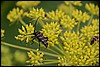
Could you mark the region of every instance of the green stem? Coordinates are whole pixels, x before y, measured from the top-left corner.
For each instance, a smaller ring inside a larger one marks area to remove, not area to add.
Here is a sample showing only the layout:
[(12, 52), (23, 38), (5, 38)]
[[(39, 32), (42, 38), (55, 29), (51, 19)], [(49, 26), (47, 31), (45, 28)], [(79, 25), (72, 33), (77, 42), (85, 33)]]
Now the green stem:
[[(57, 54), (55, 55), (62, 56), (60, 55), (55, 51), (49, 48), (46, 48), (49, 50), (55, 53)], [(43, 46), (44, 48), (43, 44), (40, 44), (42, 48)], [(35, 40), (34, 41), (35, 43), (39, 43)]]
[(92, 14), (88, 23), (88, 25), (90, 25), (92, 21), (93, 17), (93, 16)]
[(42, 65), (51, 64), (58, 63), (58, 61), (53, 61), (49, 62), (45, 62), (44, 64), (39, 64)]
[(72, 15), (72, 5), (71, 4), (69, 5), (70, 9), (70, 13), (69, 11), (70, 14), (69, 15), (71, 19)]
[(57, 60), (53, 60), (49, 59), (51, 60), (46, 59), (48, 60), (43, 60), (43, 62), (46, 61), (50, 61), (48, 62), (52, 61), (50, 62), (54, 61), (58, 61)]
[(77, 35), (79, 32), (80, 24), (80, 20), (77, 26)]
[(59, 56), (59, 55), (60, 54), (55, 51), (49, 48), (47, 48), (47, 49), (56, 54)]
[(23, 18), (19, 18), (20, 23), (25, 26), (26, 26), (26, 23), (21, 19)]
[(39, 20), (39, 24), (43, 27), (45, 25), (42, 20)]
[[(30, 48), (20, 47), (22, 46), (17, 46), (13, 44), (11, 44), (1, 41), (1, 44), (12, 47), (17, 48), (24, 50), (26, 50), (30, 51), (31, 49)], [(33, 51), (37, 51), (35, 50), (33, 49)]]
[[(39, 52), (42, 52), (47, 55), (53, 56), (54, 57), (58, 57), (58, 55), (46, 52), (42, 51)], [(60, 57), (61, 57), (61, 56), (60, 55)]]
[[(60, 56), (62, 55), (58, 55), (60, 54), (50, 48), (46, 48), (49, 50), (59, 56)], [(43, 44), (40, 44), (42, 48), (43, 46), (44, 48)], [(35, 39), (34, 42), (38, 43)]]
[[(11, 44), (1, 41), (1, 44), (12, 47), (17, 48), (24, 50), (30, 51), (31, 50), (35, 52), (38, 52), (36, 50), (29, 48), (18, 46)], [(44, 54), (49, 55), (54, 57), (58, 57), (59, 56), (51, 53), (50, 53), (42, 51), (39, 52), (44, 52)]]
[(64, 50), (61, 45), (63, 45), (59, 42), (58, 46), (59, 46), (60, 49), (64, 51)]
[(61, 49), (56, 46), (54, 46), (56, 50), (57, 49), (60, 53), (62, 53), (64, 56), (65, 54)]

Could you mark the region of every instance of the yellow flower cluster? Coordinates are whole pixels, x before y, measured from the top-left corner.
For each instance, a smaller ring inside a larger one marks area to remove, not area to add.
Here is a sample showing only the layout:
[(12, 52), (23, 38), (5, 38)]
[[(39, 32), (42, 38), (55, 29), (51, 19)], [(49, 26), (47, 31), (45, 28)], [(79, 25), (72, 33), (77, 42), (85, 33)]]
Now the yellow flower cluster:
[(65, 12), (61, 12), (63, 11), (57, 9), (56, 11), (52, 11), (47, 13), (47, 19), (51, 20), (52, 21), (59, 22), (60, 20), (61, 19), (66, 17), (67, 16), (63, 13)]
[(69, 60), (64, 56), (62, 57), (58, 57), (58, 63), (59, 61), (58, 66), (68, 66), (67, 60)]
[(68, 15), (72, 14), (72, 12), (74, 9), (74, 7), (69, 5), (61, 4), (58, 6), (59, 11), (60, 10), (61, 10)]
[(55, 43), (56, 45), (58, 41), (58, 35), (63, 31), (60, 29), (60, 25), (56, 22), (51, 22), (50, 24), (46, 23), (46, 24), (43, 28), (41, 32), (41, 34), (42, 32), (44, 36), (48, 37), (49, 45), (50, 43), (53, 47)]
[(19, 1), (15, 4), (18, 6), (22, 7), (24, 9), (31, 8), (36, 6), (41, 2), (39, 1)]
[(39, 16), (40, 18), (38, 19), (42, 19), (45, 18), (45, 12), (42, 8), (38, 9), (37, 7), (37, 9), (33, 8), (32, 11), (31, 9), (29, 13), (25, 13), (25, 14), (28, 18), (32, 18), (33, 19), (34, 17), (35, 21)]
[(31, 51), (29, 52), (27, 52), (30, 59), (25, 62), (29, 63), (33, 64), (31, 65), (37, 66), (44, 63), (41, 61), (45, 59), (43, 57), (44, 55), (43, 51), (41, 54), (38, 50), (37, 48), (36, 54)]
[(7, 18), (10, 22), (14, 22), (20, 20), (18, 19), (24, 16), (24, 12), (23, 9), (15, 8), (11, 11), (10, 11), (8, 15), (7, 14)]
[(83, 32), (84, 37), (88, 38), (88, 41), (91, 40), (92, 37), (94, 36), (98, 36), (99, 30), (99, 19), (93, 19), (92, 21), (92, 25), (83, 27), (81, 30), (82, 34)]
[(92, 21), (92, 25), (99, 30), (99, 19), (93, 19)]
[(22, 41), (26, 39), (26, 43), (27, 43), (31, 40), (33, 39), (31, 37), (35, 35), (33, 35), (34, 31), (34, 28), (32, 24), (31, 26), (31, 22), (29, 26), (28, 25), (24, 26), (26, 27), (22, 26), (22, 30), (20, 29), (18, 29), (18, 30), (20, 34), (20, 35), (14, 37), (18, 40), (21, 40)]
[[(64, 48), (66, 51), (69, 50), (70, 46), (75, 46), (77, 47), (77, 44), (79, 42), (78, 35), (73, 31), (74, 32), (68, 31), (67, 31), (62, 35), (64, 36), (60, 36), (61, 40), (65, 41), (62, 43), (66, 46), (68, 47), (66, 49), (64, 46)], [(69, 45), (70, 44), (72, 45)], [(76, 44), (76, 45), (75, 45), (75, 44)]]
[(85, 7), (91, 14), (99, 16), (99, 9), (98, 5), (94, 5), (93, 3), (89, 3), (89, 4), (86, 3)]
[(73, 5), (78, 6), (82, 6), (82, 5), (81, 1), (64, 1), (66, 5)]
[(84, 22), (84, 23), (91, 18), (90, 17), (85, 11), (84, 14), (81, 10), (75, 9), (77, 10), (73, 10), (72, 15), (76, 20), (80, 22)]
[(77, 23), (75, 19), (73, 18), (72, 20), (68, 15), (66, 19), (65, 18), (61, 19), (61, 20), (60, 24), (63, 25), (61, 26), (69, 30), (70, 30), (74, 29), (72, 28), (76, 26), (74, 25), (77, 25)]
[(5, 30), (1, 29), (1, 38), (4, 37)]
[[(96, 45), (92, 45), (88, 44), (91, 42), (89, 41), (84, 42), (85, 38), (84, 40), (84, 36), (81, 35), (78, 37), (78, 35), (74, 32), (66, 31), (63, 36), (60, 36), (61, 39), (64, 45), (64, 48), (66, 52), (65, 51), (66, 55), (64, 59), (64, 56), (62, 59), (60, 56), (61, 59), (58, 58), (58, 60), (59, 62), (60, 60), (59, 65), (62, 65), (63, 66), (65, 62), (68, 67), (68, 65), (72, 65), (77, 66), (75, 65), (79, 66), (82, 65), (80, 66), (84, 66), (87, 65), (85, 66), (96, 64), (98, 61), (99, 63), (99, 44), (97, 43), (94, 44)], [(81, 36), (81, 38), (79, 37)], [(84, 41), (81, 41), (82, 40)]]

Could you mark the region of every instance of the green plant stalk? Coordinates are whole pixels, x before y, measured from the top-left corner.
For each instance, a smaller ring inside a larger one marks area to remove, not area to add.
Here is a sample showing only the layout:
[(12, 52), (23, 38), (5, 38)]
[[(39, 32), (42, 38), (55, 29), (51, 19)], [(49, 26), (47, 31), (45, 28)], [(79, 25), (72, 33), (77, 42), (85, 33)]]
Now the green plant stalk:
[[(57, 53), (56, 55), (61, 57), (61, 55), (59, 55), (59, 54), (50, 48), (46, 48), (49, 50), (55, 53)], [(40, 43), (40, 46), (41, 44), (44, 48), (43, 44)], [(36, 43), (38, 43), (37, 40)], [(59, 48), (58, 47), (58, 49), (59, 49)], [(44, 53), (45, 53), (45, 52), (44, 51)]]
[[(56, 54), (59, 56), (60, 56), (60, 54), (50, 48), (47, 48), (47, 49)], [(40, 43), (41, 47), (44, 47), (43, 44)], [(34, 42), (36, 42), (38, 45), (38, 43), (35, 39)]]
[(60, 41), (58, 45), (60, 49), (64, 51), (63, 47), (62, 49), (62, 43), (61, 45)]
[[(18, 46), (11, 44), (1, 41), (1, 44), (12, 47), (24, 50), (30, 51), (31, 50), (35, 52), (38, 52), (36, 50), (29, 48)], [(50, 53), (42, 51), (39, 52), (44, 52), (44, 54), (49, 55), (54, 57), (58, 57), (59, 56), (51, 53)]]
[(25, 26), (28, 25), (21, 19), (23, 18), (19, 18), (20, 23)]
[(52, 61), (50, 62), (54, 61), (58, 61), (53, 59), (48, 59), (46, 60), (41, 60), (44, 62), (45, 61), (49, 62)]
[(91, 23), (93, 18), (93, 16), (92, 14), (88, 23), (88, 27)]
[(56, 46), (54, 46), (56, 50), (57, 49), (60, 53), (62, 53), (64, 56), (65, 54), (61, 49)]
[(77, 35), (80, 36), (78, 35), (80, 26), (80, 21), (77, 26)]
[(53, 50), (49, 48), (47, 48), (48, 50), (58, 55), (60, 55), (60, 54)]
[(58, 61), (53, 61), (49, 62), (45, 62), (44, 64), (43, 63), (39, 65), (45, 65), (48, 64), (58, 63)]
[(70, 9), (70, 13), (69, 14), (70, 18), (72, 18), (72, 6), (73, 8), (72, 4), (69, 5)]
[(42, 20), (39, 20), (39, 24), (43, 27), (45, 25)]

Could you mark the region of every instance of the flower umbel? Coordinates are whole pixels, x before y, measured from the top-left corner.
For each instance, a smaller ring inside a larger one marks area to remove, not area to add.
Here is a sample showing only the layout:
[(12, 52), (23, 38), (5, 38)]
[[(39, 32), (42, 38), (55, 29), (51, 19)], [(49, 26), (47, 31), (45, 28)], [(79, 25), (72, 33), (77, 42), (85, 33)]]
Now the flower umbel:
[(95, 28), (96, 27), (97, 30), (99, 30), (99, 19), (92, 19), (92, 24)]
[(86, 3), (85, 7), (91, 14), (99, 16), (99, 9), (98, 5), (94, 5), (93, 3), (89, 3), (89, 4)]
[(36, 6), (41, 2), (39, 1), (19, 1), (15, 4), (18, 6), (23, 7), (21, 8), (25, 9), (31, 8)]
[(58, 57), (58, 63), (59, 61), (58, 66), (68, 66), (69, 64), (67, 62), (68, 59), (64, 56), (62, 57)]
[(48, 40), (51, 45), (54, 46), (54, 43), (55, 45), (58, 41), (58, 35), (63, 31), (60, 29), (60, 25), (56, 22), (55, 23), (53, 22), (49, 23), (51, 24), (46, 23), (46, 24), (43, 28), (41, 32), (41, 34), (42, 32), (44, 36), (48, 37)]
[(34, 17), (35, 21), (39, 16), (40, 18), (41, 19), (45, 18), (45, 13), (44, 9), (40, 8), (41, 9), (36, 8), (38, 9), (33, 8), (32, 11), (31, 9), (29, 13), (26, 13), (26, 16), (29, 18), (33, 19)]
[(99, 36), (98, 32), (99, 34), (99, 19), (94, 19), (91, 21), (91, 25), (82, 27), (81, 31), (85, 38), (89, 40), (87, 41), (90, 41), (92, 37), (97, 36)]
[(62, 4), (58, 6), (58, 9), (61, 10), (68, 15), (71, 15), (73, 10), (75, 9), (72, 5), (68, 5)]
[(71, 65), (77, 66), (75, 65), (79, 66), (82, 65), (80, 66), (84, 66), (87, 65), (85, 66), (96, 64), (94, 63), (99, 62), (99, 56), (98, 58), (99, 54), (98, 55), (99, 51), (99, 46), (98, 42), (94, 43), (94, 45), (90, 45), (90, 41), (87, 39), (86, 41), (83, 34), (83, 37), (82, 35), (78, 36), (75, 32), (68, 32), (66, 31), (63, 36), (60, 36), (61, 40), (63, 41), (64, 47), (62, 48), (64, 48), (66, 52), (65, 51), (66, 56), (62, 57), (60, 57), (58, 58), (59, 64), (57, 65), (64, 66), (68, 65), (66, 66)]
[(47, 13), (47, 19), (50, 20), (51, 20), (55, 22), (59, 22), (61, 18), (65, 18), (67, 16), (63, 13), (65, 12), (61, 12), (63, 11), (56, 9), (58, 10)]
[[(34, 28), (32, 24), (31, 26), (31, 22), (29, 26), (28, 25), (24, 26), (26, 27), (22, 26), (22, 31), (21, 29), (17, 29), (19, 30), (20, 35), (14, 37), (18, 40), (21, 40), (22, 41), (26, 39), (26, 43), (27, 43), (31, 40), (33, 39), (31, 37), (35, 35), (33, 35), (34, 31)], [(25, 28), (26, 28), (26, 29), (25, 30)]]
[(75, 9), (77, 10), (73, 10), (72, 15), (77, 21), (85, 23), (86, 21), (90, 19), (90, 17), (85, 11), (84, 14), (81, 10)]
[(66, 5), (71, 5), (69, 4), (77, 6), (82, 6), (82, 5), (81, 1), (64, 1)]
[(7, 14), (7, 18), (10, 22), (14, 22), (19, 20), (20, 17), (21, 19), (24, 15), (24, 13), (23, 9), (15, 8), (11, 11), (10, 11), (8, 15)]
[(27, 52), (30, 59), (27, 61), (25, 62), (30, 63), (31, 63), (31, 65), (37, 66), (44, 63), (41, 61), (45, 60), (43, 58), (44, 53), (42, 53), (44, 52), (40, 53), (37, 48), (36, 54), (31, 51), (29, 52)]
[(75, 24), (76, 26), (78, 22), (75, 22), (77, 21), (73, 18), (72, 20), (68, 15), (66, 19), (65, 18), (61, 19), (60, 25), (61, 23), (62, 27), (67, 29), (68, 30), (72, 30), (73, 28), (74, 26), (75, 28)]

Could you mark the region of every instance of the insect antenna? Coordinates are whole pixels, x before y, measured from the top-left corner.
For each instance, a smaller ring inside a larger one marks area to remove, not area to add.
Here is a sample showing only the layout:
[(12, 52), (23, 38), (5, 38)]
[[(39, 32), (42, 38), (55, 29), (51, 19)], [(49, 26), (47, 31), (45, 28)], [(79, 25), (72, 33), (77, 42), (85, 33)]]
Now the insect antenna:
[(38, 20), (41, 16), (39, 16), (35, 22), (36, 23), (32, 26), (35, 28), (36, 31), (36, 24)]

